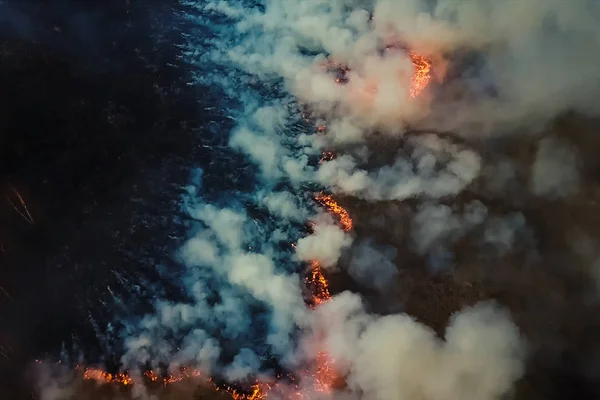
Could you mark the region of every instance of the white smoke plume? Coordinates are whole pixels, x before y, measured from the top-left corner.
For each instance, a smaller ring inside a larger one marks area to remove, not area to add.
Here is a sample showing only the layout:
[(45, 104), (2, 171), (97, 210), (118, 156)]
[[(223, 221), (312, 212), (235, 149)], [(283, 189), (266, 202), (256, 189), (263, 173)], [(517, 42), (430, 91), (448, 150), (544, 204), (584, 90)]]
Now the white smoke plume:
[(400, 151), (393, 165), (382, 167), (374, 171), (368, 171), (358, 168), (350, 156), (342, 156), (321, 166), (317, 173), (317, 178), (320, 183), (329, 187), (335, 192), (346, 194), (369, 200), (404, 200), (410, 198), (422, 196), (437, 198), (458, 194), (478, 176), (481, 166), (481, 159), (473, 150), (465, 149), (432, 135), (409, 139), (409, 144), (415, 146), (415, 150), (408, 154)]
[(349, 247), (352, 242), (352, 238), (340, 228), (335, 225), (325, 224), (317, 224), (314, 228), (314, 233), (299, 240), (296, 246), (296, 254), (299, 260), (308, 262), (313, 260), (317, 261), (321, 265), (326, 268), (334, 266), (337, 262), (345, 248)]
[[(127, 366), (152, 361), (175, 362), (175, 367), (189, 365), (209, 372), (216, 366), (220, 353), (218, 340), (197, 326), (218, 328), (218, 336), (234, 340), (252, 325), (250, 310), (245, 302), (246, 295), (267, 305), (272, 313), (267, 340), (272, 352), (284, 356), (290, 349), (290, 337), (298, 326), (302, 326), (306, 311), (300, 288), (301, 279), (297, 275), (279, 272), (268, 246), (263, 253), (253, 252), (248, 245), (247, 227), (250, 222), (246, 215), (229, 209), (221, 209), (205, 204), (197, 204), (189, 208), (190, 215), (203, 225), (182, 248), (180, 254), (182, 260), (188, 268), (185, 280), (192, 301), (184, 303), (157, 303), (156, 315), (148, 315), (141, 323), (142, 333), (128, 338), (126, 344), (128, 352), (123, 359)], [(240, 373), (238, 369), (257, 364), (253, 359), (248, 361), (249, 349), (241, 349), (232, 366), (227, 367), (227, 376), (235, 376)], [(211, 304), (209, 298), (212, 288), (208, 287), (207, 279), (210, 273), (216, 274), (216, 278), (224, 283), (218, 289), (219, 302)], [(168, 335), (184, 336), (183, 344), (175, 348), (164, 339)]]
[(525, 344), (518, 330), (503, 311), (493, 304), (481, 304), (457, 313), (446, 330), (445, 341), (438, 339), (433, 331), (406, 315), (375, 316), (366, 313), (361, 298), (345, 291), (320, 308), (315, 322), (325, 335), (327, 349), (336, 361), (336, 367), (347, 374), (347, 385), (357, 393), (363, 393), (359, 398), (389, 400), (401, 398), (406, 399), (461, 399), (484, 400), (499, 399), (510, 391), (513, 384), (523, 373), (523, 363), (526, 352)]
[[(507, 126), (542, 123), (562, 111), (572, 109), (592, 113), (600, 111), (593, 100), (598, 93), (599, 73), (597, 69), (600, 29), (595, 22), (600, 14), (600, 5), (595, 1), (581, 0), (574, 5), (558, 0), (539, 2), (534, 0), (472, 1), (442, 0), (431, 2), (422, 0), (338, 1), (307, 0), (301, 1), (266, 1), (264, 10), (247, 10), (228, 14), (238, 20), (234, 30), (247, 38), (226, 51), (226, 59), (237, 63), (248, 71), (263, 77), (277, 75), (284, 77), (295, 95), (319, 109), (328, 112), (338, 109), (338, 116), (350, 113), (354, 122), (364, 126), (384, 126), (390, 130), (401, 131), (400, 125), (422, 118), (427, 105), (407, 99), (411, 67), (409, 57), (396, 53), (382, 57), (376, 51), (381, 42), (400, 41), (410, 48), (439, 60), (433, 70), (444, 71), (444, 56), (463, 49), (477, 51), (485, 71), (464, 77), (464, 81), (473, 91), (469, 100), (457, 92), (435, 105), (435, 118), (426, 122), (429, 127), (464, 132), (468, 127), (470, 133), (489, 133)], [(317, 67), (322, 58), (304, 54), (304, 50), (331, 55), (351, 68), (350, 85), (338, 86)], [(484, 87), (494, 87), (495, 95), (485, 93)], [(223, 9), (223, 2), (207, 7), (211, 9)], [(369, 12), (373, 12), (373, 21), (369, 21)]]

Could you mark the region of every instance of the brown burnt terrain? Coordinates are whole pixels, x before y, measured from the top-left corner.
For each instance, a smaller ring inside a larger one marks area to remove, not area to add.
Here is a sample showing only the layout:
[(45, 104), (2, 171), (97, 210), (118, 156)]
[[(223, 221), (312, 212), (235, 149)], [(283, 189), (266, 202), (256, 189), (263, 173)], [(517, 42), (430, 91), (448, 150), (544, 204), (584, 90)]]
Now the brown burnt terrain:
[[(593, 398), (599, 395), (600, 376), (596, 372), (595, 361), (600, 345), (600, 299), (598, 295), (598, 241), (600, 237), (600, 184), (598, 176), (600, 139), (597, 135), (599, 122), (577, 115), (571, 114), (559, 117), (549, 129), (536, 135), (515, 135), (487, 147), (488, 154), (485, 163), (491, 164), (498, 155), (511, 160), (517, 172), (509, 185), (499, 192), (490, 190), (489, 178), (481, 177), (455, 198), (442, 199), (440, 203), (448, 205), (457, 213), (470, 201), (478, 200), (487, 208), (489, 217), (517, 211), (522, 214), (536, 241), (502, 255), (491, 256), (477, 244), (481, 232), (476, 231), (459, 239), (450, 248), (454, 258), (451, 267), (438, 272), (427, 268), (426, 261), (411, 250), (410, 219), (422, 199), (411, 199), (400, 202), (367, 203), (349, 198), (337, 198), (353, 218), (358, 237), (371, 236), (398, 248), (397, 267), (400, 272), (395, 292), (401, 309), (432, 328), (442, 337), (452, 314), (479, 301), (492, 300), (506, 306), (528, 341), (530, 351), (526, 375), (519, 383), (515, 394), (517, 399), (559, 399), (569, 395), (579, 398)], [(529, 186), (531, 170), (541, 137), (557, 137), (576, 151), (579, 156), (581, 181), (578, 191), (564, 198), (550, 199), (533, 195)], [(391, 146), (387, 143), (381, 145), (382, 150), (403, 146), (401, 141)], [(380, 153), (379, 160), (389, 158)]]

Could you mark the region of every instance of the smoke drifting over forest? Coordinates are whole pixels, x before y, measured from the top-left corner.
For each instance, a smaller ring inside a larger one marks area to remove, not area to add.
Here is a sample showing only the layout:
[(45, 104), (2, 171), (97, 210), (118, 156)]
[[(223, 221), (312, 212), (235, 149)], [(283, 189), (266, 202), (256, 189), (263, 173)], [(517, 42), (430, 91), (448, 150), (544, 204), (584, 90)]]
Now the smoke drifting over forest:
[[(224, 98), (213, 105), (227, 124), (215, 129), (223, 143), (210, 147), (210, 154), (227, 153), (218, 163), (189, 160), (190, 181), (180, 192), (176, 220), (187, 229), (174, 256), (179, 268), (156, 267), (162, 276), (172, 277), (178, 295), (157, 294), (150, 309), (124, 320), (111, 338), (123, 344), (119, 362), (134, 389), (122, 396), (161, 398), (145, 384), (150, 370), (177, 377), (184, 369), (212, 379), (216, 387), (240, 384), (249, 394), (228, 391), (239, 399), (277, 398), (367, 400), (497, 400), (509, 395), (518, 398), (560, 398), (566, 380), (591, 392), (599, 388), (597, 363), (598, 259), (598, 166), (596, 159), (600, 85), (600, 3), (593, 1), (481, 0), (341, 0), (185, 1), (176, 16), (187, 24), (180, 53), (192, 72), (191, 84), (219, 91)], [(42, 362), (38, 390), (43, 400), (68, 399), (80, 392), (81, 377)], [(107, 383), (105, 374), (94, 380)]]

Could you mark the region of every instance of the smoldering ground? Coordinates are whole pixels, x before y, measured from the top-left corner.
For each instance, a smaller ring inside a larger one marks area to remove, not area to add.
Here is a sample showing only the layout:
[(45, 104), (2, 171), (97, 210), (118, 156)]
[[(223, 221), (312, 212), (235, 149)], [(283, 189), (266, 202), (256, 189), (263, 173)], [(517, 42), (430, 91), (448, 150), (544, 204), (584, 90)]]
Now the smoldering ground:
[[(331, 356), (345, 384), (324, 393), (310, 392), (314, 376), (300, 376), (300, 386), (312, 398), (384, 399), (436, 399), (561, 398), (569, 384), (589, 396), (597, 390), (595, 322), (597, 313), (596, 186), (595, 135), (599, 76), (595, 65), (600, 37), (593, 17), (600, 11), (596, 2), (476, 1), (360, 1), (278, 0), (255, 5), (242, 2), (187, 3), (198, 33), (210, 28), (211, 40), (188, 35), (187, 54), (191, 63), (214, 66), (213, 72), (198, 76), (198, 84), (217, 84), (240, 104), (229, 112), (237, 125), (230, 134), (230, 146), (257, 167), (251, 190), (211, 199), (205, 182), (192, 185), (182, 205), (194, 222), (178, 257), (186, 269), (179, 283), (188, 297), (185, 302), (158, 298), (154, 312), (128, 323), (122, 335), (125, 345), (124, 366), (135, 369), (139, 364), (189, 366), (232, 380), (273, 377), (273, 359), (283, 370), (296, 371), (314, 363), (321, 351)], [(332, 298), (314, 310), (306, 306), (302, 287), (303, 261), (319, 261), (332, 282), (354, 281), (355, 294), (342, 283)], [(406, 52), (380, 52), (388, 42), (402, 41), (408, 48), (431, 59), (438, 81), (416, 99), (409, 96), (413, 66)], [(347, 232), (309, 200), (312, 190), (331, 191), (354, 220), (354, 229)], [(328, 57), (349, 66), (348, 82), (340, 85), (319, 66)], [(325, 122), (329, 130), (319, 135), (302, 123), (300, 102)], [(401, 313), (364, 300), (358, 292), (374, 299), (380, 294)], [(318, 164), (319, 154), (325, 149), (337, 152), (335, 159)], [(309, 232), (294, 224), (308, 218), (315, 224)], [(474, 54), (480, 66), (463, 62), (465, 53)], [(295, 250), (281, 244), (297, 243)]]

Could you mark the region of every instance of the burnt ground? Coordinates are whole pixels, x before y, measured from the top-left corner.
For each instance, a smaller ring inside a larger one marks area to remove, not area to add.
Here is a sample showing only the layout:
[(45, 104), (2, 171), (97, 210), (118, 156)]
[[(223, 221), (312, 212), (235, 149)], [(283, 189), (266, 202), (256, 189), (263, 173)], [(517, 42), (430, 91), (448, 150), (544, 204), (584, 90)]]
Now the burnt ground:
[[(498, 157), (511, 159), (517, 174), (500, 192), (489, 189), (489, 178), (481, 177), (456, 198), (442, 199), (440, 203), (448, 205), (458, 214), (466, 203), (476, 199), (486, 206), (490, 216), (500, 216), (515, 212), (522, 213), (534, 238), (530, 243), (516, 243), (511, 251), (499, 255), (477, 243), (483, 232), (476, 230), (449, 246), (454, 258), (450, 267), (440, 270), (431, 270), (424, 258), (417, 255), (411, 245), (410, 222), (422, 199), (399, 202), (363, 203), (350, 198), (339, 198), (340, 204), (348, 209), (354, 220), (357, 237), (374, 236), (379, 243), (390, 244), (399, 249), (396, 261), (400, 274), (393, 294), (401, 309), (433, 328), (441, 338), (452, 314), (479, 301), (494, 300), (507, 308), (529, 342), (530, 353), (526, 376), (517, 384), (516, 399), (596, 398), (600, 393), (600, 377), (596, 360), (600, 346), (600, 299), (598, 295), (597, 247), (600, 236), (600, 188), (597, 153), (600, 148), (600, 138), (596, 135), (600, 122), (574, 114), (560, 116), (548, 129), (538, 135), (518, 135), (487, 145), (486, 164), (492, 164)], [(540, 138), (550, 136), (559, 138), (572, 147), (579, 155), (581, 182), (579, 190), (565, 198), (551, 199), (533, 196), (529, 187), (531, 169)], [(382, 148), (399, 148), (401, 142), (382, 144)], [(390, 302), (389, 294), (385, 294), (383, 302)], [(384, 312), (386, 304), (380, 302), (379, 308)], [(366, 293), (377, 300), (378, 294)]]

